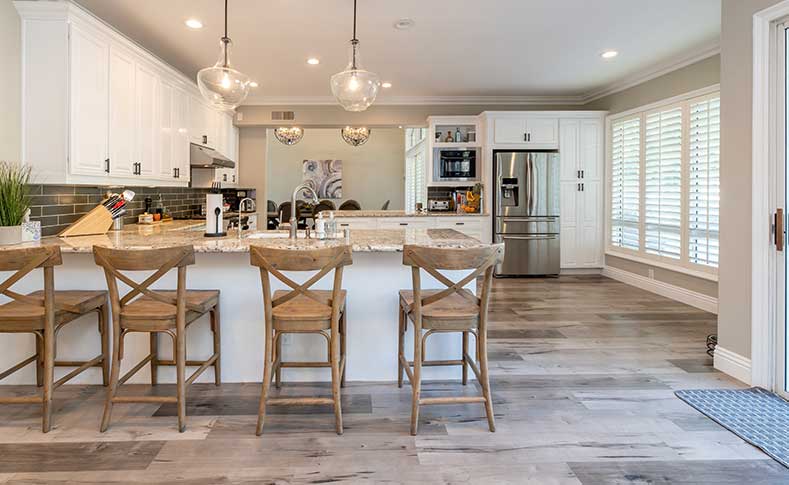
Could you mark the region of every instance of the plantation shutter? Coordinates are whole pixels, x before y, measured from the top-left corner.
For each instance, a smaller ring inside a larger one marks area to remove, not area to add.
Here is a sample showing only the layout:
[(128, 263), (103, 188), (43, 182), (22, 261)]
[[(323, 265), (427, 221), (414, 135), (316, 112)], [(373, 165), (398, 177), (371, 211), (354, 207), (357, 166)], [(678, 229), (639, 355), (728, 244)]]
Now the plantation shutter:
[(611, 225), (610, 244), (614, 246), (635, 250), (639, 250), (640, 186), (640, 137), (641, 121), (639, 117), (613, 121), (612, 128), (611, 205)]
[(681, 170), (682, 148), (682, 107), (675, 107), (647, 114), (645, 124), (645, 183), (644, 187), (645, 207), (645, 252), (679, 260), (681, 252)]
[(689, 139), (689, 189), (688, 238), (689, 262), (717, 267), (719, 251), (719, 199), (720, 125), (720, 97), (715, 97), (690, 102)]

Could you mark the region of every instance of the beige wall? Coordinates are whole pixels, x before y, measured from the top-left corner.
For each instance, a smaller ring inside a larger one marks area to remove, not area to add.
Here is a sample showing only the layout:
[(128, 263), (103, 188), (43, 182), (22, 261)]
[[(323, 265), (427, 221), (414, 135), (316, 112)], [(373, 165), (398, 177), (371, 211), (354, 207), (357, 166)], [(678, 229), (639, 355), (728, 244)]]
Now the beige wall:
[(722, 6), (721, 63), (721, 233), (721, 266), (719, 284), (719, 315), (718, 334), (720, 346), (745, 357), (751, 357), (751, 228), (752, 104), (752, 74), (753, 54), (752, 31), (753, 13), (780, 2), (778, 0), (723, 0)]
[[(266, 201), (266, 129), (262, 127), (247, 127), (239, 129), (239, 176), (240, 186), (247, 188), (254, 188), (257, 193), (257, 202)], [(259, 209), (263, 209), (262, 205)]]
[(391, 200), (390, 209), (404, 209), (404, 133), (402, 129), (394, 128), (381, 128), (373, 129), (369, 141), (360, 147), (351, 147), (340, 136), (339, 129), (306, 129), (303, 140), (294, 146), (286, 146), (272, 137), (267, 158), (267, 197), (278, 204), (290, 199), (292, 190), (302, 182), (302, 162), (306, 159), (337, 159), (343, 161), (343, 200), (354, 199), (360, 203), (363, 209), (380, 209), (386, 200)]
[(0, 120), (0, 160), (17, 161), (21, 160), (21, 48), (20, 19), (11, 0), (0, 0), (0, 67)]
[(596, 100), (583, 106), (584, 109), (606, 110), (613, 114), (625, 111), (695, 90), (720, 83), (720, 55), (716, 55), (630, 88)]

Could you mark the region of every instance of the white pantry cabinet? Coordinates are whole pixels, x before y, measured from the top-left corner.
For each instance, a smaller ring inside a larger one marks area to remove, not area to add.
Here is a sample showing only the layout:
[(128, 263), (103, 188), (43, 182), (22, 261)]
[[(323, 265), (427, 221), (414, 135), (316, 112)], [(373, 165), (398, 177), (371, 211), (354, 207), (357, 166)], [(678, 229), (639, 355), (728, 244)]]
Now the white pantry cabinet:
[[(189, 96), (200, 96), (193, 82), (72, 2), (63, 0), (44, 2), (26, 0), (13, 2), (22, 19), (22, 75), (25, 88), (23, 94), (22, 161), (32, 166), (36, 181), (47, 184), (187, 185), (189, 181), (189, 143), (193, 126)], [(213, 143), (219, 138), (219, 119), (228, 116), (203, 104), (200, 133)]]
[(596, 116), (592, 118), (564, 118), (560, 120), (560, 138), (559, 151), (561, 167), (560, 173), (561, 265), (562, 269), (598, 268), (603, 266), (603, 228), (604, 224), (603, 209), (603, 140), (604, 120), (602, 116)]

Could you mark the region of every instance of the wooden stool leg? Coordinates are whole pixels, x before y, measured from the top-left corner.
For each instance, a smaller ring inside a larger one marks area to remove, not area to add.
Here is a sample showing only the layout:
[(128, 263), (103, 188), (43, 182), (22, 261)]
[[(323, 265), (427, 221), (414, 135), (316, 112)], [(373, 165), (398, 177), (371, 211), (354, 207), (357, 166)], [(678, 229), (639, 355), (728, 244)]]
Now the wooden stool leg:
[(121, 331), (118, 324), (113, 323), (113, 332), (112, 361), (110, 382), (107, 390), (107, 394), (103, 416), (100, 431), (105, 432), (109, 426), (113, 404), (113, 400), (117, 392), (120, 374), (120, 367), (121, 335)]
[(281, 376), (282, 372), (281, 368), (282, 358), (282, 342), (284, 335), (279, 332), (275, 331), (275, 338), (276, 344), (275, 348), (273, 352), (273, 357), (272, 361), (275, 362), (279, 360), (280, 364), (274, 369), (275, 375), (275, 387), (280, 390), (281, 386)]
[(273, 361), (272, 357), (273, 351), (273, 341), (272, 330), (267, 322), (264, 356), (264, 369), (260, 400), (259, 405), (257, 426), (256, 429), (256, 435), (259, 436), (262, 434), (265, 418), (267, 397), (271, 382)]
[(485, 400), (485, 407), (490, 431), (495, 433), (495, 426), (491, 394), (489, 381), (488, 370), (487, 341), (486, 332), (480, 331), (477, 342), (480, 358), (479, 362), (481, 378), (481, 382), (480, 382)]
[(346, 353), (346, 319), (347, 305), (346, 308), (341, 314), (340, 317), (340, 362), (345, 362), (345, 365), (342, 369), (340, 385), (341, 387), (345, 387), (346, 375), (347, 364)]
[(411, 434), (415, 436), (417, 434), (419, 414), (419, 402), (421, 391), (421, 380), (422, 352), (421, 325), (414, 324), (414, 363), (413, 372), (412, 395), (411, 431)]
[(217, 357), (214, 363), (215, 383), (216, 387), (221, 385), (221, 344), (220, 321), (220, 312), (218, 301), (216, 305), (210, 313), (211, 323), (213, 334), (213, 349)]
[(186, 427), (186, 379), (185, 375), (186, 361), (185, 334), (184, 324), (180, 324), (176, 331), (176, 363), (177, 387), (178, 428), (180, 432), (184, 432)]
[(343, 427), (341, 406), (340, 377), (339, 361), (340, 345), (338, 332), (333, 332), (331, 339), (331, 354), (330, 358), (331, 362), (332, 384), (332, 394), (334, 402), (334, 407), (336, 427), (336, 433), (339, 435), (343, 434)]
[(43, 392), (43, 412), (42, 431), (45, 433), (49, 432), (51, 428), (52, 402), (52, 396), (54, 384), (54, 342), (55, 338), (54, 333), (54, 325), (48, 325), (45, 329), (43, 346), (44, 348), (44, 361)]
[(462, 385), (467, 385), (468, 377), (468, 366), (466, 360), (466, 355), (468, 351), (469, 339), (468, 332), (463, 331), (462, 336), (462, 363)]
[(40, 334), (34, 333), (36, 349), (36, 379), (38, 387), (42, 387), (44, 380), (44, 349), (42, 339), (42, 337), (38, 335)]
[(403, 382), (403, 376), (404, 370), (401, 357), (404, 357), (405, 333), (406, 333), (405, 322), (405, 312), (402, 306), (398, 305), (398, 353), (397, 357), (398, 363), (398, 388), (402, 388)]
[(151, 383), (152, 387), (158, 384), (158, 359), (159, 361), (158, 352), (158, 332), (150, 332), (150, 351), (152, 358), (150, 362)]
[(101, 341), (102, 363), (102, 382), (105, 387), (109, 385), (110, 379), (110, 363), (111, 359), (110, 342), (110, 323), (109, 306), (106, 302), (98, 310), (99, 329)]

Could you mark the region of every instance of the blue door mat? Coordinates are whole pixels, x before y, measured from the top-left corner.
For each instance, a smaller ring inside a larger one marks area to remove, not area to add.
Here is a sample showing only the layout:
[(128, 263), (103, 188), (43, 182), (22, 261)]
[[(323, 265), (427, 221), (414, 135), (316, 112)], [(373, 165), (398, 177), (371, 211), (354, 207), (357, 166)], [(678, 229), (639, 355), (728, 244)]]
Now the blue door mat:
[(777, 395), (760, 388), (748, 389), (702, 390), (676, 390), (675, 395), (711, 419), (756, 447), (789, 469), (789, 402)]

